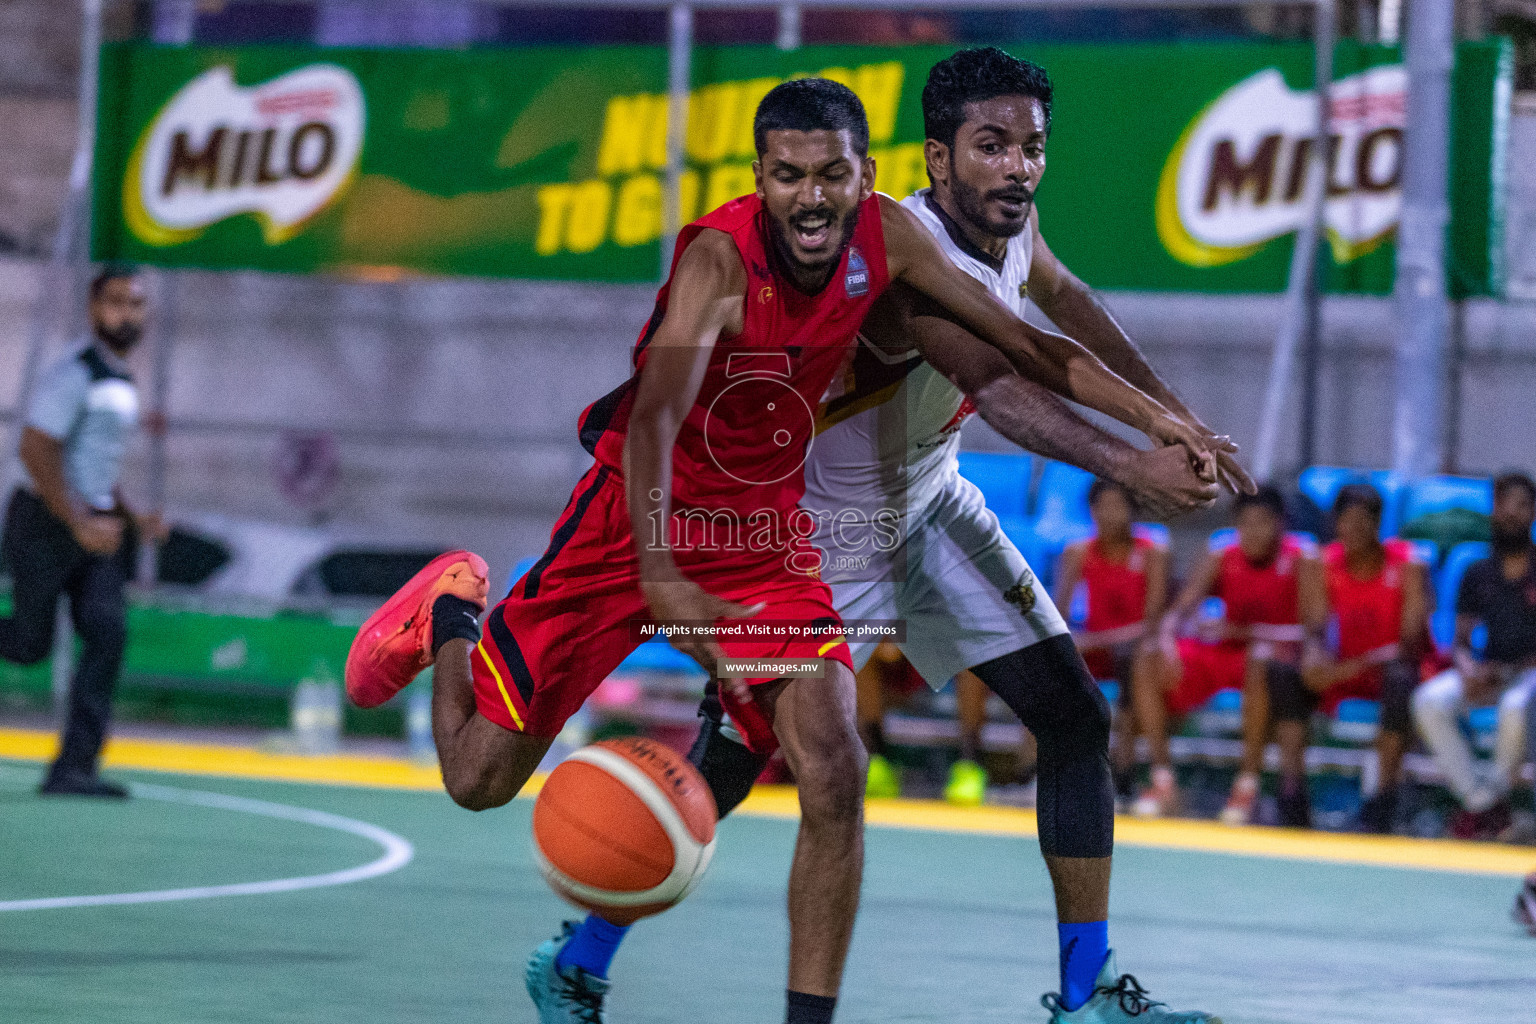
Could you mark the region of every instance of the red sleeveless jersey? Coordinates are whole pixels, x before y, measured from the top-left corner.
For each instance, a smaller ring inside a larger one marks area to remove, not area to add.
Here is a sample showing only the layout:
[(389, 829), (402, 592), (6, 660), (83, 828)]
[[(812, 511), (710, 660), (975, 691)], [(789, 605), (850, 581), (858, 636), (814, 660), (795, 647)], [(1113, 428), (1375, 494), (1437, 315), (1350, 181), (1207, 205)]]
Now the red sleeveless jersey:
[[(792, 511), (804, 492), (803, 465), (814, 434), (814, 411), (840, 365), (870, 306), (888, 285), (888, 270), (878, 197), (872, 196), (861, 205), (853, 236), (828, 284), (816, 295), (801, 293), (777, 268), (777, 255), (770, 253), (768, 214), (759, 198), (750, 195), (732, 201), (683, 229), (678, 238), (672, 273), (685, 249), (706, 227), (728, 232), (740, 254), (747, 280), (741, 333), (716, 341), (700, 392), (679, 431), (673, 455), (674, 506), (728, 510), (745, 516), (760, 510)], [(672, 284), (671, 277), (658, 293), (655, 309), (635, 348), (632, 378), (583, 412), (580, 423), (581, 441), (600, 463), (620, 473), (628, 419), (648, 347), (664, 317)]]
[(1300, 562), (1314, 553), (1310, 542), (1287, 534), (1282, 538), (1279, 551), (1273, 561), (1263, 567), (1250, 563), (1235, 540), (1222, 552), (1214, 593), (1225, 601), (1227, 621), (1235, 625), (1244, 626), (1257, 624), (1294, 625), (1299, 623), (1297, 568)]
[(1329, 610), (1336, 620), (1338, 628), (1338, 657), (1343, 661), (1400, 641), (1405, 567), (1415, 560), (1412, 545), (1405, 541), (1392, 539), (1385, 542), (1385, 560), (1382, 571), (1371, 579), (1361, 580), (1348, 573), (1343, 545), (1337, 541), (1325, 546), (1323, 558)]
[(1082, 566), (1082, 580), (1087, 589), (1087, 615), (1083, 629), (1090, 633), (1119, 628), (1143, 621), (1145, 613), (1147, 590), (1147, 563), (1150, 552), (1157, 547), (1156, 542), (1145, 536), (1134, 536), (1132, 549), (1128, 560), (1120, 564), (1106, 559), (1096, 538), (1088, 542)]

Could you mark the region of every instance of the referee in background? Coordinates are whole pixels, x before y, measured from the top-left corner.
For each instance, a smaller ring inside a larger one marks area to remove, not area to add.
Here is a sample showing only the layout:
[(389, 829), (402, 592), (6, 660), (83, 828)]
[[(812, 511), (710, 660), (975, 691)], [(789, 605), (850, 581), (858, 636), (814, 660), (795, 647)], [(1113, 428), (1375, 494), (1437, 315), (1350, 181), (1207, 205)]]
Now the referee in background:
[(82, 641), (82, 652), (70, 689), (68, 713), (59, 753), (41, 787), (42, 794), (126, 798), (126, 788), (97, 777), (97, 769), (125, 644), (125, 588), (137, 535), (161, 536), (163, 530), (158, 515), (135, 518), (123, 503), (119, 482), (125, 450), (138, 421), (138, 397), (126, 359), (143, 335), (147, 303), (142, 282), (132, 269), (104, 268), (90, 285), (89, 317), (91, 334), (45, 371), (29, 401), (19, 453), (26, 476), (9, 501), (1, 544), (13, 581), (13, 614), (0, 621), (0, 659), (31, 665), (47, 657), (53, 646), (58, 599), (68, 594), (73, 624)]

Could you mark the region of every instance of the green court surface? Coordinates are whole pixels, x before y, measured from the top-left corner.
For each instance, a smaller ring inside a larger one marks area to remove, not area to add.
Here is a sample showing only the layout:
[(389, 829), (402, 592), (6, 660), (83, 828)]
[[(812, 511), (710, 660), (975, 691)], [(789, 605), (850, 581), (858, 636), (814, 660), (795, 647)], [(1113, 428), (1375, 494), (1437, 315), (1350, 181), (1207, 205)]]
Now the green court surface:
[[(524, 958), (570, 911), (545, 888), (527, 852), (531, 801), (478, 815), (458, 809), (443, 794), (124, 772), (121, 778), (178, 790), (120, 804), (38, 799), (35, 766), (0, 763), (0, 1015), (8, 1023), (212, 1024), (251, 1022), (504, 1024), (535, 1019), (521, 982)], [(1230, 1024), (1369, 1024), (1514, 1022), (1536, 1020), (1536, 943), (1507, 920), (1515, 883), (1507, 878), (1126, 847), (1117, 856), (1111, 932), (1123, 969), (1174, 1005), (1220, 1011)], [(1046, 872), (1032, 840), (871, 827), (864, 899), (838, 1022), (1043, 1022), (1038, 996), (1055, 985), (1056, 932)], [(614, 967), (611, 1024), (780, 1022), (786, 951), (784, 888), (795, 825), (790, 821), (742, 817), (723, 824), (711, 875), (683, 906), (636, 927)], [(23, 900), (262, 882), (361, 868), (388, 856), (386, 830), (413, 844), (415, 858), (395, 871), (347, 884), (270, 893), (116, 905), (7, 910)], [(186, 789), (344, 816), (376, 827), (373, 837), (237, 805), (186, 803)]]

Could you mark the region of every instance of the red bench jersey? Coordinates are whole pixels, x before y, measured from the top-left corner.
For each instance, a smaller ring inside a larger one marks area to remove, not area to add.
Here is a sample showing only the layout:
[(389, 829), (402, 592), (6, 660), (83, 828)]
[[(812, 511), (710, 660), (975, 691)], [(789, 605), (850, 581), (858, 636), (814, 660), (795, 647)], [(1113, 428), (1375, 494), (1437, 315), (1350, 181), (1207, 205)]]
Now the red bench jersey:
[(1214, 593), (1225, 601), (1227, 621), (1238, 626), (1261, 624), (1294, 625), (1299, 623), (1297, 568), (1302, 560), (1315, 554), (1311, 542), (1288, 534), (1282, 537), (1279, 553), (1269, 565), (1257, 566), (1248, 561), (1235, 539), (1222, 553)]
[(1087, 614), (1083, 629), (1089, 633), (1119, 628), (1142, 621), (1145, 611), (1147, 592), (1147, 564), (1149, 553), (1157, 547), (1156, 542), (1145, 536), (1134, 536), (1130, 558), (1122, 564), (1105, 559), (1096, 538), (1088, 542), (1082, 566), (1082, 580), (1087, 589)]
[(1392, 539), (1385, 542), (1385, 562), (1381, 573), (1368, 580), (1357, 579), (1347, 571), (1343, 546), (1338, 541), (1325, 546), (1323, 558), (1329, 610), (1338, 623), (1339, 658), (1348, 659), (1400, 641), (1405, 567), (1415, 560), (1412, 545), (1402, 540)]

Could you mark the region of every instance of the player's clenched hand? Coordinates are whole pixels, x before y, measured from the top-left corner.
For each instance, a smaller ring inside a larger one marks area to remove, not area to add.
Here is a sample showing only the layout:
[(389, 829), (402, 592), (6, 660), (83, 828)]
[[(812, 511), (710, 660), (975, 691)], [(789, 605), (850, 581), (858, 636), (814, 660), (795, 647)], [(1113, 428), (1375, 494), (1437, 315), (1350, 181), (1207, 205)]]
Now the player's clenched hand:
[(1198, 475), (1193, 468), (1187, 450), (1178, 444), (1138, 453), (1124, 481), (1133, 491), (1141, 508), (1154, 518), (1165, 519), (1210, 503), (1218, 494), (1217, 484)]
[[(641, 582), (642, 592), (653, 617), (659, 625), (680, 624), (696, 627), (726, 619), (752, 618), (764, 609), (764, 603), (746, 606), (712, 595), (690, 580), (681, 577), (671, 580)], [(696, 660), (712, 677), (717, 675), (719, 659), (723, 658), (723, 650), (711, 636), (671, 635), (669, 640), (675, 648)], [(739, 687), (743, 692), (736, 695), (744, 697), (746, 689), (743, 680), (728, 681), (734, 691)]]
[(1242, 493), (1251, 494), (1257, 493), (1257, 484), (1236, 460), (1236, 454), (1239, 450), (1238, 445), (1227, 436), (1207, 433), (1207, 439), (1215, 456), (1222, 485), (1234, 495)]
[(1221, 484), (1234, 495), (1241, 493), (1253, 494), (1257, 492), (1257, 485), (1237, 461), (1235, 457), (1240, 448), (1228, 435), (1218, 435), (1201, 420), (1186, 410), (1186, 420), (1205, 437), (1209, 449), (1215, 456)]
[(1156, 443), (1166, 446), (1183, 446), (1195, 474), (1214, 483), (1217, 479), (1217, 458), (1212, 452), (1212, 443), (1208, 435), (1172, 413), (1164, 412), (1153, 420), (1147, 431), (1148, 436)]

